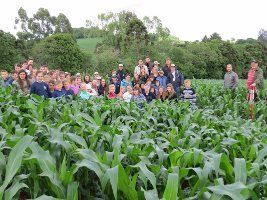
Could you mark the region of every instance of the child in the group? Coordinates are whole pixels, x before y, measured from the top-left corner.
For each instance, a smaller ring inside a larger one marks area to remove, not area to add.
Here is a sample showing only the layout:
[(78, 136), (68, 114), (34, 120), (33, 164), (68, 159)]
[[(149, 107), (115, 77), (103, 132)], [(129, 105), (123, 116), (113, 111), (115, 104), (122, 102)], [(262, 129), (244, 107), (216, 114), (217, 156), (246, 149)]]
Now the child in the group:
[(156, 91), (154, 86), (150, 86), (150, 92), (152, 95), (152, 99), (156, 99)]
[(66, 96), (70, 96), (68, 95), (73, 96), (74, 96), (74, 93), (72, 89), (70, 89), (70, 83), (66, 78), (63, 82), (64, 89), (66, 92)]
[(112, 85), (109, 85), (109, 91), (108, 96), (107, 94), (108, 99), (115, 99), (117, 96), (116, 92), (115, 94), (115, 89), (116, 89), (114, 84), (110, 84)]
[(189, 101), (193, 106), (196, 102), (196, 94), (194, 90), (194, 89), (191, 88), (191, 83), (189, 79), (187, 79), (184, 81), (185, 85), (185, 86), (181, 93), (181, 99), (185, 101)]
[(50, 97), (51, 95), (50, 91), (49, 90), (49, 86), (44, 82), (43, 81), (43, 73), (42, 71), (38, 71), (36, 74), (36, 81), (31, 85), (30, 94), (34, 94), (45, 97), (46, 98)]
[(44, 75), (43, 81), (49, 85), (49, 83), (51, 79), (49, 75)]
[[(125, 88), (124, 87), (120, 87), (120, 91), (118, 95), (117, 93), (117, 99), (119, 99), (123, 100), (123, 95), (125, 91)], [(128, 86), (127, 85), (127, 87), (128, 87)]]
[(78, 92), (78, 97), (83, 100), (88, 100), (90, 98), (90, 94), (87, 92), (87, 88), (86, 83), (81, 83), (81, 87), (79, 93)]
[(132, 86), (127, 86), (127, 93), (126, 91), (123, 95), (123, 100), (126, 102), (130, 102), (132, 97), (133, 89), (132, 91)]
[(55, 91), (53, 93), (52, 97), (57, 98), (61, 97), (66, 95), (66, 91), (62, 89), (63, 86), (62, 81), (57, 81), (55, 85), (56, 87)]
[(8, 72), (6, 70), (2, 70), (1, 73), (2, 83), (2, 87), (5, 88), (9, 86), (10, 84), (9, 77), (8, 76)]
[(54, 90), (55, 92), (55, 82), (52, 80), (50, 80), (48, 86), (49, 84), (49, 89), (51, 94), (51, 98), (53, 95)]
[(72, 89), (75, 95), (77, 95), (79, 91), (79, 85), (77, 84), (76, 77), (71, 77), (71, 82), (70, 89)]
[(162, 101), (166, 100), (165, 99), (165, 90), (163, 86), (159, 86), (158, 91), (158, 95), (157, 93), (156, 99), (160, 99)]
[(121, 82), (121, 87), (124, 87), (126, 91), (126, 87), (129, 85), (132, 86), (132, 84), (130, 74), (127, 74), (125, 78), (125, 80), (124, 78)]
[(145, 97), (147, 102), (150, 103), (153, 99), (152, 93), (150, 91), (150, 86), (146, 84), (144, 87), (145, 92), (143, 94)]
[(146, 102), (146, 98), (145, 97), (141, 92), (140, 88), (137, 86), (135, 86), (133, 90), (133, 94), (131, 100), (131, 101), (136, 102), (137, 102), (138, 106), (142, 108), (143, 107), (143, 103)]
[(17, 81), (18, 77), (18, 71), (14, 70), (13, 69), (11, 76), (10, 80), (9, 78), (9, 83), (10, 85), (13, 84), (14, 81)]
[(177, 100), (177, 96), (176, 92), (175, 92), (172, 84), (170, 82), (168, 85), (167, 83), (167, 87), (165, 95), (166, 93), (165, 98), (165, 99), (172, 100)]

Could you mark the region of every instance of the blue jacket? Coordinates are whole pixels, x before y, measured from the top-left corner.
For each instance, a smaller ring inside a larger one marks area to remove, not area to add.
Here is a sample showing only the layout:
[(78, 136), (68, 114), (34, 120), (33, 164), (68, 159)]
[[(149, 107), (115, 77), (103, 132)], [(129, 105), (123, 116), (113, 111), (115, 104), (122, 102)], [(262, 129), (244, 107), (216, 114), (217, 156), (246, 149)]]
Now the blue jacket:
[(121, 82), (121, 87), (125, 87), (125, 91), (126, 90), (128, 85), (132, 86), (132, 82), (131, 81), (127, 82), (124, 78)]
[(162, 85), (164, 88), (165, 89), (166, 89), (167, 83), (167, 77), (165, 76), (159, 76), (155, 79), (159, 81), (161, 87)]
[(184, 81), (183, 75), (182, 75), (180, 71), (176, 70), (175, 73), (175, 80), (172, 79), (174, 78), (172, 73), (170, 72), (167, 76), (167, 84), (170, 83), (175, 87), (181, 87), (183, 85)]
[(2, 87), (5, 88), (12, 84), (11, 82), (10, 84), (10, 79), (12, 78), (8, 77), (7, 76), (7, 80), (4, 81), (2, 78), (1, 82), (2, 80)]
[(69, 96), (70, 95), (74, 96), (74, 91), (71, 89), (67, 90), (65, 89), (61, 89), (63, 90), (67, 93), (65, 95)]
[(66, 91), (62, 89), (61, 91), (57, 90), (54, 91), (52, 95), (52, 97), (57, 98), (62, 97), (60, 96), (65, 96), (66, 95)]
[(40, 96), (44, 96), (46, 98), (51, 97), (51, 95), (48, 85), (44, 82), (34, 82), (31, 87), (30, 90), (30, 94), (35, 94)]

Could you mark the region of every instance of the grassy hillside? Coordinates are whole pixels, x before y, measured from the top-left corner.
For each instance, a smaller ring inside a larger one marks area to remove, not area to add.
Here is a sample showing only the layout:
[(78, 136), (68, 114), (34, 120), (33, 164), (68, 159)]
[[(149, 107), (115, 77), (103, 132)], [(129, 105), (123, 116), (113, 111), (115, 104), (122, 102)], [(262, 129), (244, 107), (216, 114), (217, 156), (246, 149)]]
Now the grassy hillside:
[(102, 41), (102, 38), (85, 38), (83, 39), (77, 39), (77, 42), (81, 49), (84, 50), (88, 51), (92, 53), (94, 50), (97, 43)]

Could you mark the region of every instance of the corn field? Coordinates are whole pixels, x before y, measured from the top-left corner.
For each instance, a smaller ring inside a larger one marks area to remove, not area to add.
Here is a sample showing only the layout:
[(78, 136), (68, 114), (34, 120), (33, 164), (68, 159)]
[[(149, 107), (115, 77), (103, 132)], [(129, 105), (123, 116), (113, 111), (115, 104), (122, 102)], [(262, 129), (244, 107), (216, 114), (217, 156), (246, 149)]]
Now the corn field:
[(267, 109), (266, 100), (262, 99), (255, 104), (255, 120), (248, 120), (248, 104), (246, 100), (246, 91), (245, 87), (239, 87), (235, 94), (224, 90), (220, 82), (208, 81), (192, 81), (197, 93), (197, 108), (192, 108), (188, 102), (168, 102), (153, 101), (142, 108), (133, 103), (127, 103), (117, 100), (107, 100), (103, 98), (97, 98), (86, 101), (45, 99), (38, 96), (27, 97), (22, 96), (10, 89), (0, 90), (0, 199), (36, 199), (40, 200), (65, 199), (69, 200), (84, 199), (106, 200), (111, 199), (143, 200), (210, 199), (214, 200), (223, 199), (259, 199), (267, 197)]

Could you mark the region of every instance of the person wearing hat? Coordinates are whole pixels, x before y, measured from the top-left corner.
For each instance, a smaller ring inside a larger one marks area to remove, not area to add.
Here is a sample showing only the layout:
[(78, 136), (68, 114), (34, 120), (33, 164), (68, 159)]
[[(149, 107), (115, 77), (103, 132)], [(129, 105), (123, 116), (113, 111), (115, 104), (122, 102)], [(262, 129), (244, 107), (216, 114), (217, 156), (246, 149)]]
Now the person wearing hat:
[(115, 86), (115, 93), (118, 94), (119, 94), (120, 90), (120, 83), (117, 78), (117, 76), (118, 75), (114, 74), (113, 73), (112, 78), (110, 82), (110, 84), (116, 85)]
[(126, 73), (124, 69), (124, 68), (123, 64), (119, 64), (119, 69), (117, 71), (117, 78), (120, 83), (123, 79), (125, 79)]
[(249, 91), (252, 90), (256, 90), (255, 96), (254, 99), (257, 99), (260, 92), (264, 87), (264, 81), (263, 72), (261, 68), (259, 68), (259, 64), (257, 60), (252, 60), (250, 65), (250, 69), (248, 73), (248, 77), (246, 81), (246, 86)]
[(173, 64), (171, 64), (170, 70), (171, 70), (167, 76), (167, 84), (171, 83), (172, 84), (175, 91), (177, 95), (178, 97), (180, 93), (180, 88), (183, 84), (184, 81), (183, 76), (177, 69), (176, 71), (176, 66)]
[(171, 69), (171, 62), (170, 57), (169, 59), (167, 56), (166, 60), (165, 64), (166, 63), (164, 67), (163, 68), (164, 74), (167, 78), (168, 75), (171, 71), (170, 67)]
[(167, 78), (164, 74), (164, 72), (161, 68), (159, 71), (159, 76), (155, 79), (158, 81), (159, 81), (160, 86), (162, 86), (166, 91), (167, 83)]

